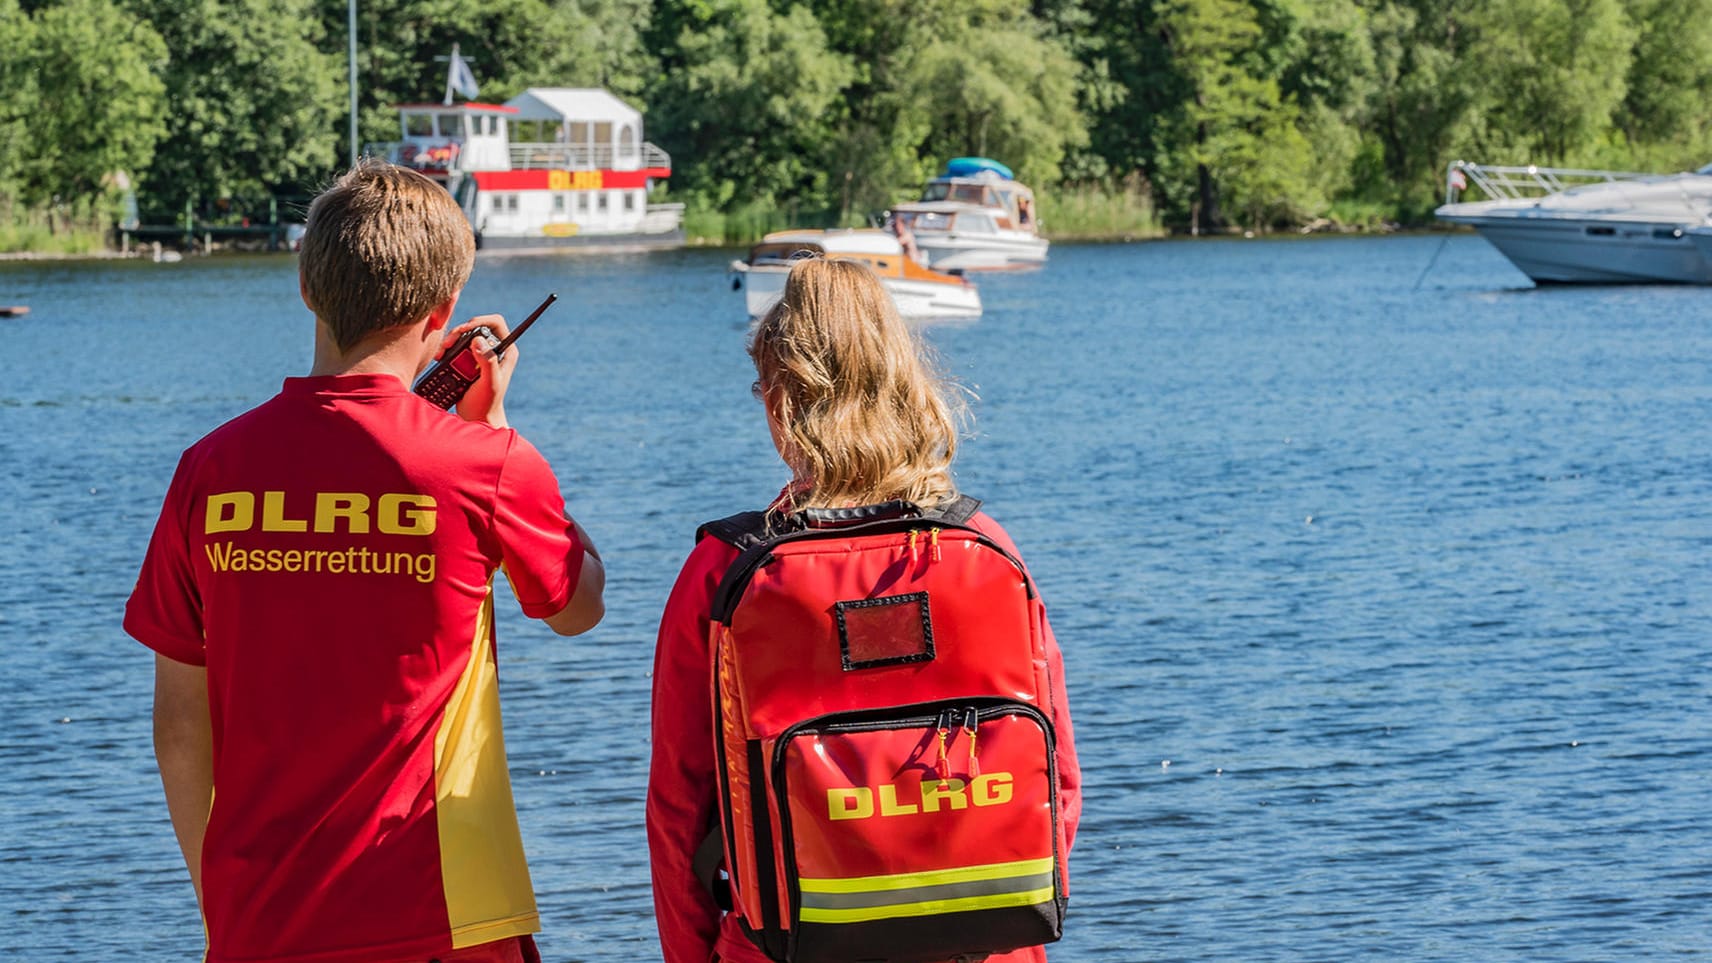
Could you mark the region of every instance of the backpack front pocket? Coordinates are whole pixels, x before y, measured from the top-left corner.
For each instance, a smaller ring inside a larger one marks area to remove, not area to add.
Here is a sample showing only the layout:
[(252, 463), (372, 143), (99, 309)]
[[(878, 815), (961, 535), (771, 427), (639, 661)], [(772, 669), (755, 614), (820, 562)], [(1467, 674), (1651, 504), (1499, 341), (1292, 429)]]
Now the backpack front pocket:
[(804, 963), (841, 960), (929, 961), (1004, 951), (1058, 939), (1063, 912), (1052, 728), (1040, 710), (1023, 703), (987, 697), (824, 716), (787, 729), (774, 746), (772, 770), (792, 920), (789, 958)]

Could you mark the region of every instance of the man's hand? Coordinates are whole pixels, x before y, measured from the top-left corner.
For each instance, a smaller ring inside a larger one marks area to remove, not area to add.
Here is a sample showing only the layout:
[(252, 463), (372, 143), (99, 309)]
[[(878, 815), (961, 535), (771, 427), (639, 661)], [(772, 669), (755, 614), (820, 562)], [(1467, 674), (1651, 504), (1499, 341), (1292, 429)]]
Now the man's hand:
[[(508, 427), (503, 401), (518, 360), (518, 347), (514, 344), (508, 347), (503, 357), (495, 357), (485, 339), (478, 338), (471, 343), (471, 351), (478, 364), (480, 376), (456, 405), (456, 413), (466, 420), (486, 423), (496, 428)], [(448, 331), (437, 358), (462, 334), (478, 326), (486, 326), (501, 340), (509, 335), (509, 326), (502, 315), (491, 314), (472, 318)]]

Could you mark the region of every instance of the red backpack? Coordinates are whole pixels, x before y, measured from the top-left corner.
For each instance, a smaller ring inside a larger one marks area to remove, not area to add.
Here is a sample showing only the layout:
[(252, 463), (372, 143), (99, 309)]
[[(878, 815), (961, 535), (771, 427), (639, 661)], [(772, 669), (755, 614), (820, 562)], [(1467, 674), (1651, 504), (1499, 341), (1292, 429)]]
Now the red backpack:
[(705, 525), (701, 530), (741, 550), (714, 596), (710, 639), (724, 860), (729, 872), (730, 906), (753, 942), (775, 960), (810, 963), (966, 961), (1059, 939), (1068, 891), (1040, 601), (1021, 562), (969, 524), (980, 502), (961, 497), (933, 512), (904, 501), (853, 509), (810, 510), (787, 516), (752, 511)]

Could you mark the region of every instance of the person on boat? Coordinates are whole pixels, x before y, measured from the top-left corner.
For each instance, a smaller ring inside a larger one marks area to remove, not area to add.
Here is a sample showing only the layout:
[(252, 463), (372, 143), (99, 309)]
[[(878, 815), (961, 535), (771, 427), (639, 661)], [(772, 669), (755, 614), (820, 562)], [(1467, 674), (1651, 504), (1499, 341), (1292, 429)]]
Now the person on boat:
[[(873, 506), (903, 498), (921, 506), (947, 505), (958, 498), (950, 467), (957, 443), (954, 413), (945, 388), (874, 273), (861, 263), (810, 257), (791, 267), (781, 299), (758, 321), (747, 348), (759, 378), (754, 384), (775, 448), (793, 476), (769, 507), (769, 512), (790, 513), (805, 509)], [(701, 538), (683, 566), (665, 607), (658, 633), (652, 689), (652, 758), (645, 813), (656, 919), (665, 963), (764, 963), (768, 958), (745, 936), (735, 914), (722, 912), (707, 884), (706, 848), (719, 811), (709, 643), (714, 594), (739, 550), (718, 537)], [(1080, 778), (1064, 688), (1062, 656), (1042, 616), (1060, 792), (1059, 809), (1068, 841), (1073, 838), (1080, 813)], [(976, 513), (968, 523), (1015, 556), (1015, 546), (1002, 528), (984, 513)], [(1045, 950), (1038, 946), (987, 957), (991, 963), (1044, 962)]]
[(893, 234), (899, 242), (904, 254), (911, 260), (919, 264), (924, 264), (925, 260), (923, 254), (909, 225), (903, 217), (894, 213), (890, 219)]
[(539, 959), (532, 936), (539, 928), (499, 731), (492, 578), (502, 564), (523, 611), (565, 636), (589, 631), (603, 617), (603, 564), (585, 531), (567, 516), (557, 479), (543, 456), (509, 425), (503, 401), (519, 358), (515, 347), (498, 358), (478, 339), (479, 377), (452, 414), (412, 392), (411, 385), (448, 339), (481, 323), (504, 336), (504, 318), (486, 314), (446, 331), (473, 265), (474, 238), (455, 201), (431, 179), (406, 168), (365, 159), (312, 202), (301, 247), (300, 292), (315, 319), (313, 365), (307, 377), (286, 379), (280, 394), (201, 438), (181, 458), (126, 610), (124, 629), (155, 652), (154, 742), (168, 808), (205, 924), (208, 961), (512, 963)]

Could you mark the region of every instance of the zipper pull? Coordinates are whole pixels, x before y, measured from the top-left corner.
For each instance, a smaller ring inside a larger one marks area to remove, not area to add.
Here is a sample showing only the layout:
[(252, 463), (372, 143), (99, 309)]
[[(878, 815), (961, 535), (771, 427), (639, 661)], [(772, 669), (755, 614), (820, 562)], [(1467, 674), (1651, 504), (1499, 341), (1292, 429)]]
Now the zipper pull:
[(929, 530), (930, 550), (930, 560), (936, 562), (941, 560), (941, 552), (939, 544), (939, 538), (940, 528), (935, 527)]
[(978, 716), (977, 711), (974, 707), (968, 707), (965, 711), (963, 729), (968, 737), (968, 777), (972, 781), (980, 777), (980, 769), (977, 757)]
[(912, 565), (918, 560), (917, 543), (919, 531), (914, 529), (909, 530), (908, 545), (908, 551), (909, 559)]
[(950, 767), (948, 757), (948, 746), (953, 719), (953, 712), (949, 708), (942, 712), (937, 724), (938, 756), (935, 769), (939, 777), (941, 790), (948, 789), (948, 781), (950, 777)]

